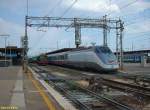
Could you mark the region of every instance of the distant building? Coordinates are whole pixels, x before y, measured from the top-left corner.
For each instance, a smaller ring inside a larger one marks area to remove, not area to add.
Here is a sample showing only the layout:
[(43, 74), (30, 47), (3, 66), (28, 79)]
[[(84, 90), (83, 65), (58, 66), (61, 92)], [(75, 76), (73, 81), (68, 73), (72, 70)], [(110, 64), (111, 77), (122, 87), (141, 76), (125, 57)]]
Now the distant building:
[(15, 46), (8, 46), (8, 48), (7, 46), (5, 50), (5, 48), (0, 48), (0, 66), (5, 66), (5, 64), (8, 65), (21, 65), (22, 59), (22, 53), (23, 49), (22, 48), (18, 48)]
[(146, 59), (146, 62), (149, 63), (150, 63), (150, 50), (138, 50), (136, 51), (125, 51), (124, 54), (124, 62), (137, 63), (143, 62), (141, 61), (144, 59)]

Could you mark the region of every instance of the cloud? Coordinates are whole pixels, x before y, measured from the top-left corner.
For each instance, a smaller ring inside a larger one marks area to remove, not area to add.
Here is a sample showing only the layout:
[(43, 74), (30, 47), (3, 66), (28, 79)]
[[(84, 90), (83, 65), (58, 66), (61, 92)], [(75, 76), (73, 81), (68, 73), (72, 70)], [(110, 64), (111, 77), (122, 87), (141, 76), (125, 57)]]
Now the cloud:
[(130, 34), (135, 33), (148, 32), (150, 32), (150, 20), (148, 19), (149, 20), (144, 20), (141, 22), (137, 22), (133, 24), (130, 25), (126, 25), (128, 26), (124, 28), (127, 28), (125, 29), (126, 31), (126, 33)]
[[(124, 48), (128, 48), (132, 50), (132, 47), (131, 49), (133, 42), (134, 44), (134, 49), (137, 50), (146, 48), (148, 49), (150, 48), (149, 43), (146, 42), (149, 42), (150, 36), (149, 37), (150, 33), (150, 20), (146, 19), (148, 20), (144, 20), (141, 22), (142, 21), (138, 22), (137, 22), (133, 24), (129, 25), (126, 27), (125, 26), (124, 39)], [(143, 45), (146, 47), (141, 46)]]
[[(27, 9), (27, 0), (0, 0), (0, 7), (1, 9), (6, 11), (8, 13), (13, 13), (15, 17), (16, 13), (18, 16), (18, 14), (22, 15), (21, 14), (25, 16)], [(57, 3), (52, 0), (28, 0), (28, 11), (30, 16), (30, 14), (33, 15), (38, 15), (45, 16), (49, 11), (54, 4), (55, 6), (55, 3)]]
[(142, 12), (147, 9), (150, 9), (150, 2), (148, 1), (140, 0), (134, 1), (136, 2), (129, 0), (124, 1), (126, 2), (116, 3), (117, 4), (118, 4), (120, 10), (119, 13), (110, 13), (114, 16), (123, 16), (121, 17), (133, 16), (133, 14), (140, 14), (138, 13)]
[[(84, 17), (88, 16), (93, 17), (99, 17), (107, 13), (112, 12), (111, 14), (116, 16), (116, 17), (121, 15), (126, 18), (124, 21), (130, 22), (131, 18), (132, 18), (134, 22), (136, 17), (139, 19), (144, 16), (139, 14), (139, 12), (145, 14), (144, 10), (149, 9), (150, 9), (150, 2), (147, 0), (148, 1), (143, 0), (139, 0), (135, 3), (123, 9), (120, 8), (122, 7), (129, 3), (133, 1), (129, 0), (123, 1), (125, 0), (112, 0), (112, 2), (110, 6), (109, 0), (78, 0), (76, 3), (64, 17), (70, 17), (77, 16), (81, 17), (80, 14)], [(0, 21), (0, 33), (9, 34), (11, 35), (10, 39), (12, 39), (11, 41), (17, 45), (20, 45), (20, 36), (24, 35), (24, 15), (26, 12), (26, 0), (1, 0), (0, 5), (1, 12), (0, 15), (1, 16)], [(37, 30), (33, 28), (29, 29), (29, 47), (34, 47), (39, 52), (38, 48), (56, 48), (57, 46), (57, 41), (59, 41), (59, 46), (64, 47), (68, 47), (70, 42), (71, 47), (75, 46), (74, 43), (74, 30), (69, 33), (65, 32), (63, 29), (61, 30), (54, 28), (49, 28), (47, 33), (39, 32), (35, 31)], [(43, 16), (47, 14), (57, 3), (60, 0), (29, 0), (29, 9), (30, 15), (35, 16)], [(147, 32), (149, 31), (150, 21), (145, 20), (145, 21), (141, 20), (140, 21), (134, 24), (130, 25), (126, 28), (125, 36), (126, 38), (126, 34), (131, 33)], [(87, 32), (86, 30), (83, 30), (82, 37), (82, 45), (86, 44), (91, 45), (90, 43), (95, 41), (98, 45), (102, 43), (102, 39), (100, 39), (101, 34), (102, 32), (95, 34), (98, 31), (91, 31)], [(49, 16), (56, 15), (60, 16), (74, 1), (75, 0), (62, 0), (62, 3), (56, 6), (56, 9), (52, 11), (53, 15), (51, 12)], [(0, 39), (0, 45), (2, 45), (3, 40)], [(33, 54), (35, 51), (31, 50)]]
[[(57, 48), (57, 40), (59, 44), (59, 48), (71, 46), (72, 48), (74, 45), (74, 35), (73, 31), (70, 33), (65, 32), (63, 29), (53, 28), (45, 28), (43, 29), (47, 31), (45, 32), (40, 32), (35, 28), (29, 28), (28, 26), (28, 30), (29, 48), (29, 54), (32, 55), (39, 54), (40, 51), (43, 51), (42, 49), (46, 49), (44, 48), (49, 48), (49, 52), (51, 49), (53, 50)], [(7, 45), (8, 44), (8, 40), (11, 45), (18, 46), (20, 47), (21, 46), (20, 42), (21, 38), (21, 36), (24, 36), (24, 26), (17, 24), (16, 23), (5, 20), (2, 18), (0, 18), (0, 34), (9, 34), (10, 36), (7, 41)], [(1, 37), (0, 40), (0, 47), (4, 47), (4, 41)], [(41, 49), (41, 50), (38, 49), (41, 48)], [(69, 43), (70, 41), (70, 45)]]
[[(72, 7), (75, 8), (77, 10), (82, 11), (80, 10), (85, 11), (100, 12), (104, 13), (105, 12), (109, 11), (114, 12), (119, 12), (119, 8), (117, 4), (113, 3), (111, 5), (106, 1), (108, 0), (78, 0), (74, 6)], [(67, 4), (65, 5), (69, 5), (73, 2), (69, 0), (69, 1), (64, 2)]]
[(29, 42), (30, 40), (29, 44), (30, 50), (29, 54), (31, 55), (35, 55), (36, 53), (36, 55), (43, 51), (47, 51), (56, 50), (57, 48), (57, 44), (58, 42), (58, 47), (61, 48), (65, 48), (71, 46), (69, 47), (74, 47), (74, 35), (73, 30), (70, 34), (68, 31), (68, 33), (62, 29), (58, 28), (49, 28), (48, 27), (47, 32), (37, 32), (36, 29), (32, 30), (30, 30), (28, 36), (29, 34)]
[(19, 35), (22, 34), (23, 30), (23, 27), (15, 23), (10, 22), (5, 20), (1, 18), (0, 19), (0, 25), (1, 23), (0, 28), (0, 33), (10, 33), (11, 31), (11, 33)]
[[(15, 23), (7, 21), (1, 18), (0, 19), (0, 25), (1, 23), (0, 28), (0, 34), (9, 34), (10, 35), (9, 39), (8, 39), (10, 44), (16, 45), (20, 45), (20, 38), (23, 34), (24, 30), (23, 32), (24, 28), (23, 27)], [(1, 45), (0, 46), (1, 46), (5, 45), (1, 43)], [(1, 41), (2, 43), (2, 40)]]
[[(146, 9), (150, 8), (150, 2), (142, 1), (144, 0), (139, 0), (139, 1), (133, 4), (130, 8), (130, 10), (132, 10), (136, 13), (143, 11)], [(138, 8), (137, 9), (137, 7), (138, 7)]]

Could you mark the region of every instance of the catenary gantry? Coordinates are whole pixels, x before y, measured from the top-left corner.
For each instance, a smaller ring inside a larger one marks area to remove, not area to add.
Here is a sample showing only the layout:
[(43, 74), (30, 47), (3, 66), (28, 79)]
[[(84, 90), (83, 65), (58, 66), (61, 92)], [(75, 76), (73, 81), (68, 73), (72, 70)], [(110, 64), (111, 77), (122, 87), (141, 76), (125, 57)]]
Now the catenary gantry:
[(116, 31), (116, 49), (118, 61), (120, 63), (120, 67), (123, 68), (123, 59), (122, 61), (123, 55), (122, 38), (122, 33), (124, 28), (123, 23), (120, 19), (115, 20), (113, 19), (108, 19), (107, 16), (103, 16), (103, 17), (99, 19), (81, 18), (70, 18), (52, 17), (40, 17), (30, 16), (26, 16), (25, 19), (25, 36), (23, 41), (24, 51), (24, 62), (25, 66), (27, 63), (27, 59), (28, 43), (28, 31), (27, 27), (39, 27), (37, 28), (44, 27), (49, 27), (64, 28), (68, 29), (69, 28), (74, 28), (75, 30), (75, 44), (77, 48), (78, 48), (81, 43), (81, 29), (84, 28), (102, 28), (103, 30), (103, 45), (107, 46), (107, 34), (108, 30), (115, 29)]

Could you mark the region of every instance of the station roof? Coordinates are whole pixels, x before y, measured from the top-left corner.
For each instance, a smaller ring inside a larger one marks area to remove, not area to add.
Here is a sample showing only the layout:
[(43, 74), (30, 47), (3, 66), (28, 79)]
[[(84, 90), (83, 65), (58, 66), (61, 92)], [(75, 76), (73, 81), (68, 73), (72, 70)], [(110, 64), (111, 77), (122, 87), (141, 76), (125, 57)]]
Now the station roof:
[[(87, 47), (78, 47), (80, 48), (65, 48), (57, 50), (50, 52), (46, 53), (46, 55), (51, 54), (63, 52), (72, 51), (77, 51), (87, 49)], [(92, 48), (90, 47), (88, 47), (88, 48)]]
[[(131, 54), (144, 53), (150, 53), (150, 49), (146, 49), (148, 50), (141, 50), (129, 51), (125, 51), (124, 54)], [(117, 53), (115, 52), (114, 52), (115, 54)]]
[[(7, 46), (6, 49), (6, 51), (10, 51), (9, 50), (18, 52), (22, 52), (23, 50), (23, 48), (18, 48), (15, 46)], [(0, 52), (5, 52), (5, 48), (0, 48)]]

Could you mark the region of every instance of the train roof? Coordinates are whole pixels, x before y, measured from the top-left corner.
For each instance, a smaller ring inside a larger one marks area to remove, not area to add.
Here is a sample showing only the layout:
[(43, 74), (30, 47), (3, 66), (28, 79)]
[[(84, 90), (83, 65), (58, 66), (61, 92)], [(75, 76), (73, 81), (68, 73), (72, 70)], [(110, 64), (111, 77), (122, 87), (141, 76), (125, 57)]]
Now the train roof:
[(56, 50), (46, 53), (46, 55), (51, 54), (63, 52), (69, 51), (73, 49), (74, 48), (64, 48), (62, 49)]
[(80, 47), (78, 48), (65, 48), (57, 50), (50, 52), (46, 53), (46, 55), (57, 53), (65, 52), (70, 51), (78, 51), (88, 49), (92, 48), (90, 47)]
[[(90, 47), (86, 47), (72, 48), (65, 48), (57, 50), (50, 52), (46, 53), (46, 55), (57, 53), (65, 52), (72, 51), (76, 51), (85, 50), (93, 48), (93, 46), (88, 46)], [(101, 47), (105, 47), (103, 46), (94, 46), (94, 48)]]

